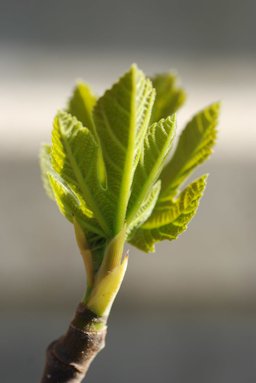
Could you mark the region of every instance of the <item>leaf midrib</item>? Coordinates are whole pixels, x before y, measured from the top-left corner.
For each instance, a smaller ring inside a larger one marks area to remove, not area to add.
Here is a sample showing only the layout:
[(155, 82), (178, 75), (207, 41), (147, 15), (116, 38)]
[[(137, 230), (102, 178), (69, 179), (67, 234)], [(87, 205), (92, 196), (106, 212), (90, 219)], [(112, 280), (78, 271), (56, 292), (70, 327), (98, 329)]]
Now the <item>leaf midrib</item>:
[(131, 86), (132, 88), (131, 93), (130, 116), (129, 132), (128, 145), (126, 152), (123, 174), (120, 187), (120, 191), (119, 200), (117, 205), (115, 225), (114, 230), (116, 235), (120, 232), (124, 224), (127, 207), (130, 194), (130, 190), (133, 176), (132, 171), (134, 155), (135, 142), (136, 120), (136, 78), (135, 69), (133, 66), (131, 74)]

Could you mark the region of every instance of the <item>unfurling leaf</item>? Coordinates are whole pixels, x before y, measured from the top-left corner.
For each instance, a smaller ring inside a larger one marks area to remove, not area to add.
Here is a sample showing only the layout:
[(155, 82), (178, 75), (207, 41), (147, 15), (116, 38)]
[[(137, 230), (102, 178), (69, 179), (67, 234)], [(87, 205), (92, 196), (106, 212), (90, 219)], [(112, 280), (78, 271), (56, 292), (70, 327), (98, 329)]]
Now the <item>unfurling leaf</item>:
[(61, 213), (71, 222), (73, 222), (73, 218), (76, 213), (80, 210), (79, 205), (79, 201), (71, 190), (60, 178), (52, 173), (48, 173), (48, 177), (51, 188), (54, 194), (54, 197)]
[(105, 186), (106, 180), (105, 168), (102, 156), (102, 153), (97, 135), (93, 118), (93, 110), (95, 106), (97, 99), (95, 95), (92, 92), (89, 86), (84, 83), (79, 82), (74, 90), (73, 94), (69, 101), (67, 110), (71, 115), (76, 117), (80, 121), (84, 127), (88, 128), (94, 136), (98, 144), (97, 161), (97, 170), (99, 179), (102, 185)]
[(216, 128), (218, 121), (220, 105), (217, 103), (211, 105), (195, 115), (185, 128), (180, 136), (174, 155), (164, 168), (160, 176), (162, 184), (160, 199), (164, 199), (170, 196), (174, 196), (178, 189), (184, 182), (197, 166), (206, 160), (212, 152), (216, 139), (217, 132)]
[(155, 206), (160, 192), (161, 186), (161, 181), (157, 181), (141, 204), (132, 220), (127, 229), (127, 235), (131, 235), (129, 234), (136, 228), (142, 225), (147, 219), (151, 214)]
[(162, 119), (157, 123), (155, 123), (149, 127), (146, 133), (143, 146), (135, 173), (132, 185), (132, 189), (128, 207), (127, 218), (128, 226), (140, 208), (145, 198), (146, 198), (157, 179), (160, 173), (167, 155), (171, 148), (175, 132), (176, 118), (174, 115), (166, 119)]
[(60, 175), (63, 179), (83, 200), (90, 210), (100, 226), (103, 232), (107, 235), (109, 232), (108, 218), (105, 212), (107, 202), (97, 173), (97, 153), (98, 147), (93, 135), (87, 128), (83, 127), (81, 123), (74, 117), (67, 113), (63, 112), (59, 112), (55, 118), (52, 136), (52, 166), (55, 172)]
[(186, 99), (186, 95), (185, 91), (181, 87), (177, 86), (177, 78), (174, 74), (170, 73), (163, 74), (157, 75), (152, 78), (152, 84), (156, 91), (156, 97), (152, 111), (151, 122), (156, 122), (163, 118), (166, 118), (171, 115), (175, 113), (184, 103)]
[(41, 175), (44, 188), (49, 198), (53, 200), (55, 199), (53, 191), (49, 181), (48, 173), (52, 170), (51, 161), (51, 145), (49, 144), (44, 144), (41, 146), (40, 155), (40, 163)]
[[(94, 109), (94, 118), (97, 134), (99, 138), (106, 170), (107, 182), (107, 193), (110, 203), (110, 209), (108, 212), (112, 219), (113, 235), (117, 234), (122, 228), (125, 222), (126, 212), (131, 191), (133, 177), (141, 152), (145, 135), (147, 130), (154, 98), (154, 91), (151, 83), (136, 66), (132, 66), (130, 70), (109, 90), (98, 100)], [(109, 208), (109, 206), (105, 206), (105, 210)]]
[(94, 124), (93, 119), (93, 109), (95, 105), (97, 98), (92, 92), (88, 85), (84, 84), (86, 83), (79, 82), (75, 88), (72, 96), (69, 101), (67, 110), (71, 115), (76, 117), (80, 121), (84, 127), (87, 127), (90, 131), (95, 132)]
[(181, 233), (185, 231), (190, 220), (192, 219), (196, 212), (201, 198), (205, 189), (207, 176), (203, 176), (198, 179), (186, 187), (177, 199), (167, 200), (156, 206), (151, 215), (146, 222), (134, 232), (129, 240), (133, 245), (146, 252), (154, 252), (154, 243), (164, 240), (175, 240)]

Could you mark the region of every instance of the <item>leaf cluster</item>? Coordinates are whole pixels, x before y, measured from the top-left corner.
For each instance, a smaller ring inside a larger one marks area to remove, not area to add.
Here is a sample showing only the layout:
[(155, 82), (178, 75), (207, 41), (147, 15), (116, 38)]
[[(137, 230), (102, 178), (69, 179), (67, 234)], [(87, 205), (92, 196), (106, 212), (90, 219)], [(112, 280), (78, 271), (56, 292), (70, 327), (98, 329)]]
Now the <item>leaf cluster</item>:
[[(196, 167), (208, 158), (212, 151), (216, 138), (216, 127), (218, 120), (219, 104), (215, 103), (197, 113), (185, 127), (173, 149), (176, 127), (176, 112), (185, 102), (185, 91), (177, 85), (176, 77), (170, 73), (158, 75), (151, 79), (147, 78), (134, 64), (116, 83), (99, 98), (94, 95), (88, 85), (81, 82), (77, 84), (65, 110), (59, 111), (54, 119), (51, 144), (45, 144), (41, 151), (41, 165), (44, 187), (49, 197), (56, 201), (60, 211), (71, 223), (77, 222), (85, 235), (89, 247), (93, 255), (93, 267), (97, 270), (102, 261), (103, 250), (110, 241), (125, 228), (126, 241), (146, 252), (154, 251), (155, 243), (162, 240), (174, 240), (186, 229), (189, 222), (195, 214), (206, 184), (206, 175), (202, 176), (185, 187), (183, 186)], [(172, 156), (168, 160), (168, 154), (172, 151)]]

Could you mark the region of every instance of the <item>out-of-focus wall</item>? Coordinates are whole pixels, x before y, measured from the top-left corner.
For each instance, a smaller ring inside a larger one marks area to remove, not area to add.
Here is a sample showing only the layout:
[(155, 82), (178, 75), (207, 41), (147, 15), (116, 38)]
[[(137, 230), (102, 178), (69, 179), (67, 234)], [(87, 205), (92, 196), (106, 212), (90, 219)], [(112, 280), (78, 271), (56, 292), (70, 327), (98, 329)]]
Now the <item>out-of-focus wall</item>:
[(129, 48), (133, 49), (137, 47), (141, 50), (147, 49), (155, 54), (156, 51), (163, 50), (167, 52), (181, 52), (194, 54), (200, 51), (205, 55), (220, 54), (244, 54), (255, 55), (255, 35), (256, 31), (255, 20), (256, 5), (254, 0), (246, 0), (242, 2), (238, 0), (218, 0), (214, 1), (192, 0), (132, 0), (128, 1), (112, 0), (105, 1), (101, 0), (78, 0), (72, 1), (64, 0), (60, 2), (48, 0), (43, 1), (17, 0), (0, 0), (0, 39), (9, 43), (15, 42), (57, 47), (77, 46), (83, 49), (86, 54), (91, 48), (101, 49), (105, 54), (110, 54), (110, 49)]

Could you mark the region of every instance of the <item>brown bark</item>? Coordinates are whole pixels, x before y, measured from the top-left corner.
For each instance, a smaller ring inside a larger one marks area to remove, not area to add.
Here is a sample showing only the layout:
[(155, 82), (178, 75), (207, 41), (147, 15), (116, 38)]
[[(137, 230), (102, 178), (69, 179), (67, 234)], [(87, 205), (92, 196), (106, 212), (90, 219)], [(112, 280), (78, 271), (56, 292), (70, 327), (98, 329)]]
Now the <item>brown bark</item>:
[(105, 345), (106, 327), (106, 318), (96, 316), (96, 315), (86, 308), (84, 304), (80, 303), (78, 307), (74, 318), (70, 325), (66, 334), (50, 344), (47, 350), (46, 359), (46, 363), (41, 383), (80, 383), (83, 379), (93, 359)]

